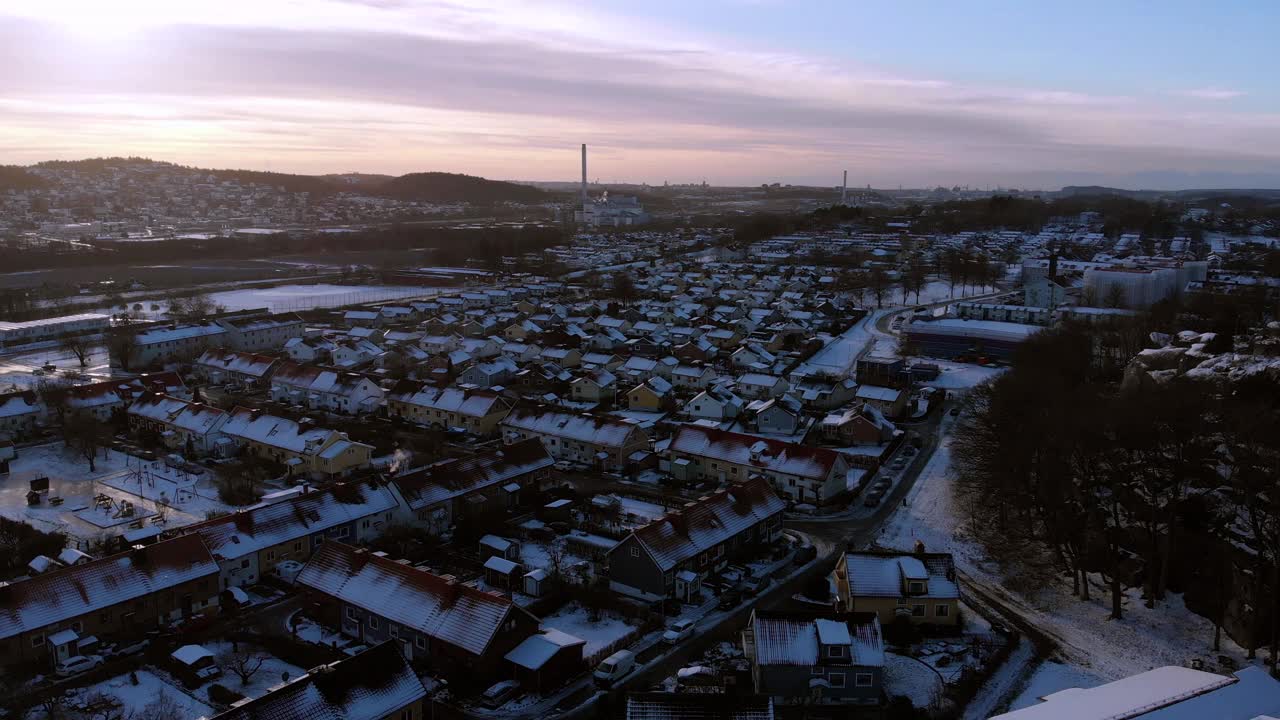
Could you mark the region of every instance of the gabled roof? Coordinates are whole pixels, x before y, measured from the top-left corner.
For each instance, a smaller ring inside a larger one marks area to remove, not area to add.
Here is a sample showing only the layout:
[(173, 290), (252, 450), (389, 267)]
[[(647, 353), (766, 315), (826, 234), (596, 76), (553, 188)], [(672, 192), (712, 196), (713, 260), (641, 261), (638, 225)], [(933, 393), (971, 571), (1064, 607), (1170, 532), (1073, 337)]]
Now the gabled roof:
[(197, 536), (177, 538), (98, 560), (50, 572), (0, 588), (0, 638), (8, 638), (119, 604), (199, 578), (217, 574), (219, 568), (210, 552)]
[(884, 666), (884, 649), (878, 617), (875, 613), (852, 613), (828, 616), (755, 612), (751, 621), (756, 665), (811, 666), (823, 664), (821, 645), (842, 645), (849, 648), (848, 658), (853, 666), (880, 667)]
[(229, 419), (223, 427), (223, 432), (231, 436), (280, 448), (293, 453), (309, 455), (315, 454), (335, 440), (341, 440), (341, 434), (334, 430), (314, 427), (305, 428), (295, 421), (285, 418), (261, 413), (256, 410), (243, 407), (238, 407), (233, 410)]
[(718, 545), (767, 519), (783, 512), (786, 506), (764, 479), (756, 478), (742, 483), (736, 483), (726, 490), (720, 490), (688, 507), (682, 508), (633, 531), (632, 537), (644, 547), (663, 571), (668, 570), (708, 549)]
[(177, 532), (198, 535), (216, 558), (223, 559), (238, 558), (282, 543), (302, 538), (396, 508), (398, 504), (391, 490), (371, 484), (361, 483), (334, 486), (326, 489), (313, 491), (274, 503), (257, 505), (225, 516), (180, 528)]
[(278, 360), (274, 357), (246, 352), (241, 352), (219, 348), (213, 348), (205, 351), (195, 362), (196, 365), (212, 367), (222, 370), (259, 378), (266, 377)]
[[(345, 395), (350, 395), (361, 386), (372, 382), (364, 376), (357, 373), (337, 371), (283, 360), (277, 367), (271, 379), (272, 383), (318, 392)], [(372, 347), (380, 353), (380, 348)]]
[(834, 572), (838, 585), (845, 585), (853, 597), (902, 597), (904, 584), (907, 580), (927, 580), (927, 594), (918, 596), (937, 599), (954, 599), (959, 597), (959, 589), (955, 580), (954, 563), (951, 555), (942, 553), (920, 553), (868, 552), (846, 552), (838, 562)]
[(554, 461), (538, 439), (530, 438), (487, 453), (459, 459), (451, 459), (395, 477), (392, 481), (397, 487), (411, 509), (417, 510), (472, 492), (503, 483), (553, 465)]
[(211, 432), (221, 420), (227, 417), (227, 413), (215, 407), (158, 394), (149, 394), (140, 398), (131, 405), (128, 411), (128, 415), (141, 417), (201, 435)]
[(570, 439), (589, 444), (610, 447), (623, 447), (634, 432), (642, 431), (634, 423), (598, 416), (526, 409), (513, 411), (503, 422), (503, 426), (548, 435)]
[(490, 391), (476, 390), (466, 390), (454, 387), (438, 388), (414, 380), (400, 380), (389, 393), (389, 399), (400, 401), (412, 405), (458, 413), (472, 417), (482, 417), (507, 408), (509, 403), (499, 395)]
[(522, 612), (509, 600), (338, 542), (326, 542), (297, 575), (296, 584), (319, 592), (477, 655), (482, 655), (512, 612)]
[(683, 425), (672, 440), (669, 449), (671, 453), (710, 458), (735, 464), (754, 467), (795, 476), (817, 479), (825, 479), (840, 459), (839, 453), (831, 449), (814, 447), (694, 425)]

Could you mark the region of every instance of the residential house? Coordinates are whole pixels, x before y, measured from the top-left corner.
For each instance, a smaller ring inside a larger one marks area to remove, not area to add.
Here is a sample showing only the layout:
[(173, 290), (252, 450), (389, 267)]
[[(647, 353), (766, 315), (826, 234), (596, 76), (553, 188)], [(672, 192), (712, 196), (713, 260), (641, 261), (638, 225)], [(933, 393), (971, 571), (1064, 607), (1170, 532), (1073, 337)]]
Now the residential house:
[(213, 720), (356, 720), (425, 720), (431, 713), (427, 689), (404, 657), (397, 642), (387, 641), (348, 658), (312, 669), (300, 677), (291, 678), (259, 697), (236, 703), (232, 708), (214, 716)]
[(508, 445), (529, 438), (540, 439), (551, 455), (556, 459), (583, 463), (603, 469), (620, 470), (625, 468), (632, 454), (649, 449), (649, 437), (647, 432), (635, 423), (617, 419), (537, 409), (524, 409), (511, 412), (501, 424), (504, 440)]
[(635, 411), (654, 412), (659, 412), (666, 409), (672, 403), (673, 386), (661, 376), (655, 375), (628, 392), (628, 409)]
[(229, 417), (226, 412), (215, 407), (158, 394), (149, 394), (138, 399), (130, 405), (126, 413), (130, 429), (136, 432), (153, 431), (165, 446), (171, 449), (201, 456), (213, 453), (219, 448), (223, 437), (222, 429)]
[(875, 613), (884, 627), (899, 621), (907, 621), (914, 625), (925, 624), (955, 627), (960, 623), (959, 592), (952, 555), (947, 553), (926, 553), (922, 551), (916, 553), (894, 552), (845, 552), (828, 578), (835, 591), (833, 601), (838, 612)]
[(211, 348), (203, 353), (193, 364), (193, 372), (207, 382), (217, 384), (233, 382), (246, 387), (265, 385), (267, 380), (280, 361), (276, 357), (220, 348)]
[[(168, 362), (189, 360), (199, 356), (207, 348), (224, 345), (228, 331), (214, 321), (200, 324), (158, 326), (140, 330), (129, 328), (117, 328), (111, 333), (127, 336), (127, 340), (116, 342), (108, 340), (107, 345), (110, 351), (110, 363), (112, 367), (119, 367), (135, 371)], [(127, 357), (120, 357), (121, 352), (127, 353)]]
[(319, 548), (329, 541), (369, 542), (380, 536), (402, 511), (396, 493), (387, 486), (369, 482), (335, 484), (322, 490), (304, 489), (291, 497), (238, 510), (234, 513), (172, 530), (172, 534), (182, 536), (198, 536), (216, 560), (218, 590), (257, 584), (270, 575), (275, 566), (284, 561), (305, 562)]
[(539, 620), (506, 598), (457, 583), (452, 577), (440, 576), (372, 554), (368, 550), (333, 541), (319, 549), (297, 576), (295, 584), (321, 605), (323, 617), (349, 636), (369, 645), (395, 639), (408, 658), (456, 678), (496, 678), (506, 655), (538, 630)]
[(499, 394), (485, 390), (473, 390), (450, 387), (440, 389), (414, 380), (402, 380), (397, 383), (389, 393), (387, 399), (387, 412), (390, 417), (399, 418), (425, 426), (439, 428), (462, 428), (474, 435), (485, 437), (497, 432), (501, 422), (511, 410), (511, 404)]
[(582, 355), (582, 363), (584, 367), (592, 367), (612, 371), (618, 368), (624, 363), (624, 359), (612, 353), (590, 352)]
[(804, 425), (805, 417), (800, 401), (789, 395), (753, 401), (746, 408), (752, 417), (756, 432), (791, 436), (801, 430)]
[(603, 369), (597, 369), (579, 376), (570, 382), (571, 397), (576, 402), (600, 402), (613, 400), (617, 389), (617, 378), (610, 371)]
[(345, 433), (317, 427), (307, 422), (297, 422), (285, 418), (264, 414), (255, 409), (236, 407), (222, 427), (222, 432), (244, 452), (284, 465), (291, 476), (324, 478), (344, 476), (369, 465), (373, 446), (350, 440)]
[(789, 393), (799, 399), (806, 408), (817, 410), (831, 410), (842, 407), (854, 401), (858, 384), (851, 378), (834, 381), (819, 380), (812, 378), (806, 378), (800, 382), (792, 384)]
[(220, 319), (215, 322), (227, 332), (223, 339), (223, 345), (233, 350), (252, 353), (277, 350), (283, 347), (289, 340), (302, 337), (305, 332), (305, 322), (294, 312), (276, 315), (258, 315)]
[(814, 706), (836, 705), (877, 706), (883, 702), (885, 653), (880, 624), (876, 616), (870, 613), (838, 614), (774, 613), (755, 610), (742, 637), (744, 654), (750, 663), (755, 694), (772, 697), (775, 703)]
[(91, 636), (103, 640), (135, 641), (148, 631), (181, 619), (215, 611), (218, 603), (217, 563), (199, 538), (189, 537), (135, 547), (123, 553), (41, 574), (28, 580), (0, 584), (0, 664), (34, 671), (77, 654), (77, 641)]
[(111, 380), (66, 388), (57, 401), (49, 401), (55, 412), (84, 417), (91, 417), (104, 423), (118, 413), (122, 413), (133, 402), (147, 393), (156, 392), (178, 397), (188, 396), (185, 386), (175, 372), (141, 374), (135, 378)]
[(577, 367), (581, 364), (581, 354), (577, 349), (567, 348), (549, 347), (543, 349), (541, 353), (541, 359), (546, 362), (554, 363), (560, 367), (566, 369)]
[(796, 503), (829, 504), (848, 491), (850, 465), (841, 454), (833, 450), (808, 446), (695, 425), (684, 425), (674, 436), (668, 448), (672, 474), (680, 481), (710, 479), (730, 482), (758, 476), (768, 479), (778, 492)]
[(757, 556), (762, 546), (771, 544), (780, 536), (782, 517), (786, 504), (763, 479), (755, 479), (736, 483), (636, 529), (607, 553), (608, 575), (611, 589), (621, 594), (651, 600), (673, 597), (692, 602), (700, 594), (702, 583), (707, 576), (730, 563)]
[(42, 413), (42, 407), (34, 391), (25, 391), (0, 395), (0, 439), (10, 441), (25, 439), (33, 434)]
[(856, 394), (857, 399), (877, 409), (883, 414), (891, 418), (899, 418), (905, 415), (907, 407), (907, 392), (901, 389), (868, 385), (859, 385)]
[(353, 309), (346, 312), (343, 319), (345, 324), (349, 327), (360, 326), (380, 327), (386, 320), (382, 314), (378, 311)]
[(377, 384), (365, 376), (355, 373), (332, 370), (289, 362), (282, 362), (271, 377), (271, 397), (277, 402), (301, 405), (307, 408), (349, 415), (359, 415), (373, 413), (382, 403), (385, 393)]
[(828, 414), (822, 421), (820, 427), (821, 436), (826, 440), (850, 446), (883, 445), (889, 442), (897, 432), (897, 428), (874, 406), (863, 402), (839, 412)]
[(744, 402), (730, 391), (719, 388), (713, 387), (698, 394), (684, 406), (684, 413), (695, 419), (704, 419), (720, 422), (737, 418), (744, 408)]
[(705, 390), (716, 377), (715, 370), (708, 366), (680, 365), (673, 369), (670, 378), (673, 385), (679, 388)]
[(456, 518), (466, 515), (481, 517), (495, 511), (502, 511), (532, 500), (549, 477), (554, 461), (540, 441), (531, 439), (506, 445), (499, 449), (462, 458), (451, 458), (395, 476), (391, 480), (404, 500), (405, 508), (412, 518), (410, 522), (435, 534), (442, 534), (453, 528)]
[(283, 346), (286, 355), (296, 363), (326, 363), (331, 359), (332, 353), (336, 345), (333, 341), (322, 337), (302, 337), (289, 339)]
[(747, 373), (738, 377), (735, 389), (736, 393), (745, 399), (763, 399), (780, 396), (787, 392), (789, 386), (786, 380), (777, 376), (759, 373)]
[(373, 362), (384, 353), (384, 349), (369, 339), (358, 339), (349, 337), (335, 339), (330, 354), (330, 363), (339, 368), (353, 368)]
[(519, 369), (515, 362), (510, 358), (503, 356), (488, 362), (477, 362), (463, 371), (459, 378), (459, 382), (483, 388), (488, 388), (507, 383)]

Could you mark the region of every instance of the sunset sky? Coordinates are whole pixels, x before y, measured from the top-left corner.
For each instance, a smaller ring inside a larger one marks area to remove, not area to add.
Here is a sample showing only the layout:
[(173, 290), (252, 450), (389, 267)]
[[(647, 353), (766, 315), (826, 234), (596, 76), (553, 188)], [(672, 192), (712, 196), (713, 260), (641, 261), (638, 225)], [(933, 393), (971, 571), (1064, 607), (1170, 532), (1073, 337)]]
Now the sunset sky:
[(1279, 5), (1268, 2), (911, 2), (708, 0), (573, 3), (508, 0), (110, 0), (14, 0), (0, 4), (0, 164), (130, 154), (196, 165), (311, 172), (444, 170), (504, 179), (573, 180), (578, 172), (577, 144), (592, 145), (592, 177), (607, 181), (836, 184), (847, 167), (851, 185), (991, 184), (1053, 188), (1066, 184), (1099, 183), (1130, 187), (1280, 187)]

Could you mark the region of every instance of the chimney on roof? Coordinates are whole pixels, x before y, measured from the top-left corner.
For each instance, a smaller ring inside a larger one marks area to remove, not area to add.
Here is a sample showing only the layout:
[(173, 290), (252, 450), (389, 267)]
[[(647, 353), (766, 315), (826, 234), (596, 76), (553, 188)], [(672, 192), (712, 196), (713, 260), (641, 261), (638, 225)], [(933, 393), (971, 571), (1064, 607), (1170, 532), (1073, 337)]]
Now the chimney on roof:
[(917, 555), (921, 555), (925, 554), (926, 548), (925, 543), (921, 540), (917, 539), (914, 544), (913, 552)]

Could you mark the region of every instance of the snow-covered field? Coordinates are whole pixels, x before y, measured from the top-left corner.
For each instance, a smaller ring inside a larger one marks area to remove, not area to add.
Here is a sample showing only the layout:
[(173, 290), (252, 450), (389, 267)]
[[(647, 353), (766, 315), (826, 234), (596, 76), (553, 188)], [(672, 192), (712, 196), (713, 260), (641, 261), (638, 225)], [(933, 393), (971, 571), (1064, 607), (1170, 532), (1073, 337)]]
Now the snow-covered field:
[(1076, 687), (1089, 688), (1104, 682), (1092, 674), (1076, 667), (1053, 661), (1045, 661), (1034, 671), (1015, 699), (1011, 701), (1006, 711), (1018, 710), (1038, 703), (1045, 696), (1066, 689)]
[[(883, 546), (910, 549), (920, 539), (929, 551), (953, 553), (963, 584), (976, 584), (1055, 639), (1060, 647), (1058, 660), (1071, 670), (1105, 682), (1163, 665), (1183, 665), (1197, 657), (1214, 667), (1218, 654), (1231, 656), (1243, 666), (1245, 652), (1224, 636), (1222, 651), (1212, 651), (1213, 624), (1185, 609), (1179, 595), (1171, 595), (1158, 609), (1147, 609), (1135, 589), (1126, 598), (1124, 619), (1108, 621), (1110, 595), (1097, 587), (1088, 603), (1071, 596), (1070, 577), (1058, 577), (1033, 596), (1016, 593), (1006, 588), (998, 566), (986, 556), (984, 550), (968, 536), (957, 508), (950, 466), (953, 418), (943, 420), (941, 441), (907, 498), (907, 503), (886, 523), (877, 541)], [(1055, 682), (1050, 670), (1041, 683), (1046, 686)]]
[(909, 364), (912, 362), (938, 365), (942, 371), (937, 379), (924, 382), (926, 386), (950, 390), (969, 389), (1004, 372), (1005, 368), (998, 368), (965, 363), (959, 363), (925, 357), (909, 358)]
[(323, 284), (305, 285), (294, 284), (271, 287), (240, 289), (209, 294), (211, 301), (230, 310), (237, 310), (266, 307), (275, 312), (309, 309), (323, 307), (338, 307), (347, 305), (428, 296), (441, 291), (437, 289), (414, 286), (358, 286)]
[(597, 620), (590, 620), (588, 609), (574, 602), (565, 606), (552, 615), (543, 618), (541, 625), (545, 628), (554, 628), (586, 641), (583, 653), (584, 657), (589, 657), (605, 648), (634, 630), (636, 626), (617, 616), (603, 615)]

